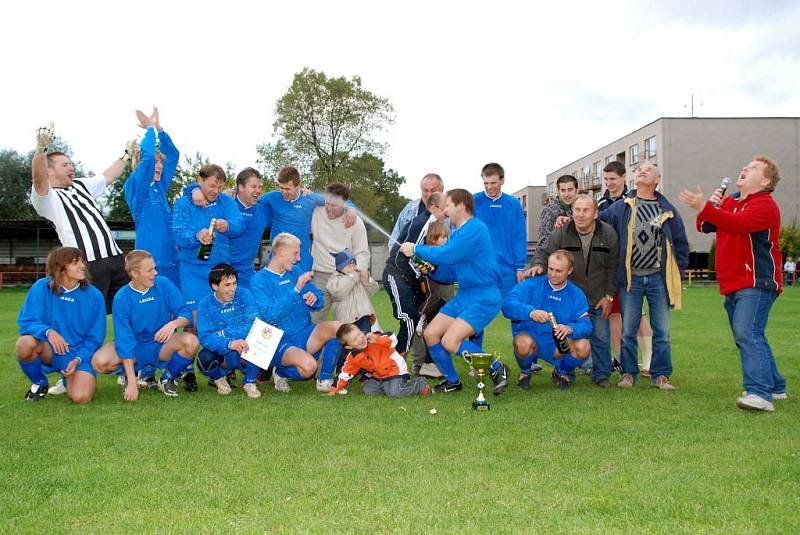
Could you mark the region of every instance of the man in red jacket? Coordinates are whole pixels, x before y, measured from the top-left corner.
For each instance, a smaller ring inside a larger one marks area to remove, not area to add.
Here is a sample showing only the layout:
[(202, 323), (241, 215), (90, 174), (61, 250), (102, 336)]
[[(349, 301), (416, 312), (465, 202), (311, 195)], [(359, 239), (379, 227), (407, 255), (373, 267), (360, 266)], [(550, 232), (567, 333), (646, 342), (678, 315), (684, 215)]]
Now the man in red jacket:
[(742, 169), (736, 185), (740, 192), (724, 197), (718, 188), (707, 201), (699, 186), (695, 192), (683, 191), (680, 195), (680, 201), (699, 212), (696, 223), (698, 231), (718, 234), (715, 262), (721, 294), (725, 296), (724, 305), (741, 359), (744, 393), (737, 401), (739, 408), (764, 411), (774, 411), (773, 399), (786, 399), (786, 382), (777, 369), (774, 357), (765, 335), (768, 316), (773, 303), (782, 290), (781, 257), (779, 238), (781, 220), (780, 211), (772, 195), (779, 178), (778, 167), (766, 156), (757, 156)]

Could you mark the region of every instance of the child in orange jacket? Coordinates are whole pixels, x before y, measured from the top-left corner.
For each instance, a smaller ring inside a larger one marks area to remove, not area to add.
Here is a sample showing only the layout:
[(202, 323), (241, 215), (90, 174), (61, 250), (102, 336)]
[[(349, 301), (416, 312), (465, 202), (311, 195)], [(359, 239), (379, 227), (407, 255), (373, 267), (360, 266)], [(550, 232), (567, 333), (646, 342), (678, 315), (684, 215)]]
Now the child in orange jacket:
[(366, 372), (368, 379), (361, 385), (365, 395), (378, 395), (384, 392), (388, 397), (399, 398), (417, 395), (426, 396), (430, 394), (430, 388), (423, 378), (411, 378), (405, 361), (395, 349), (397, 341), (396, 337), (371, 333), (365, 335), (355, 324), (348, 323), (340, 326), (336, 334), (339, 341), (345, 349), (350, 350), (336, 384), (329, 391), (330, 395), (347, 393), (346, 386), (351, 379), (362, 371)]

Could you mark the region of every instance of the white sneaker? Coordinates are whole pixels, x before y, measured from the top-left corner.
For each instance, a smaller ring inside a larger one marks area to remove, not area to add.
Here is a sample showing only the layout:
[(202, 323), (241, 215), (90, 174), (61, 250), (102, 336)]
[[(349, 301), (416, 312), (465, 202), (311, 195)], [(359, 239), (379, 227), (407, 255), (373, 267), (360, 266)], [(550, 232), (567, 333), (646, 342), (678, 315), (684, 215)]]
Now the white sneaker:
[(121, 375), (117, 375), (117, 385), (124, 388), (126, 385), (126, 380), (125, 376)]
[(770, 402), (754, 394), (749, 394), (737, 399), (736, 403), (739, 408), (750, 410), (757, 410), (769, 412), (774, 411), (774, 405)]
[(260, 398), (262, 394), (258, 389), (256, 383), (246, 383), (242, 385), (242, 388), (248, 397), (248, 398), (255, 399)]
[(443, 377), (443, 376), (436, 365), (432, 363), (425, 363), (420, 367), (419, 374), (421, 376), (432, 378), (439, 378)]
[(228, 377), (224, 376), (216, 380), (214, 380), (217, 390), (220, 395), (229, 395), (232, 391), (230, 386), (228, 383), (227, 378)]
[(282, 392), (286, 393), (291, 391), (291, 388), (287, 379), (279, 376), (278, 374), (273, 371), (273, 375), (274, 387), (276, 391)]
[(318, 392), (328, 393), (333, 385), (333, 379), (326, 379), (324, 380), (316, 380), (316, 388)]
[(48, 394), (53, 395), (61, 395), (67, 392), (67, 388), (62, 377), (61, 377), (55, 385), (49, 388)]
[[(773, 401), (776, 400), (784, 400), (788, 399), (787, 393), (783, 392), (784, 393), (773, 393)], [(747, 396), (747, 391), (742, 391), (742, 397)]]

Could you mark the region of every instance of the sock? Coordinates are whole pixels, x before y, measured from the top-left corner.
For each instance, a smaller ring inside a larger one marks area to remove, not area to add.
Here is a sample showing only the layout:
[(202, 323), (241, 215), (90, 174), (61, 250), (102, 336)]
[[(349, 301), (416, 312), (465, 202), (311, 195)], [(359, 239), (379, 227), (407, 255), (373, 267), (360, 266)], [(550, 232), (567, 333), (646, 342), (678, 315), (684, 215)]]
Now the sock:
[(42, 370), (42, 361), (39, 357), (27, 362), (18, 361), (23, 373), (30, 379), (31, 383), (41, 385), (43, 386), (48, 385), (48, 381)]
[(482, 353), (483, 351), (482, 347), (471, 339), (466, 339), (461, 342), (457, 352), (459, 356), (463, 354), (464, 351), (471, 353)]
[(252, 363), (245, 361), (243, 369), (244, 375), (243, 384), (256, 383), (258, 375), (260, 368)]
[(526, 375), (530, 375), (532, 372), (532, 366), (535, 358), (533, 352), (532, 352), (526, 356), (520, 356), (515, 350), (514, 354), (519, 367), (522, 374)]
[(221, 360), (220, 356), (216, 353), (204, 348), (197, 354), (198, 366), (204, 376), (205, 375), (215, 381), (222, 377), (225, 373), (220, 366)]
[(484, 333), (484, 331), (480, 331), (469, 338), (469, 340), (478, 346), (482, 348), (483, 345)]
[(189, 373), (195, 373), (193, 362), (193, 360), (190, 360), (188, 364), (178, 373), (182, 375)]
[(187, 366), (192, 364), (194, 358), (188, 358), (183, 356), (176, 352), (168, 362), (165, 372), (162, 375), (162, 381), (166, 376), (166, 379), (173, 379), (182, 373), (181, 372), (187, 368)]
[(639, 336), (638, 339), (638, 347), (640, 348), (642, 355), (642, 368), (649, 370), (650, 368), (652, 357), (652, 336)]
[(458, 382), (459, 378), (454, 366), (452, 358), (449, 352), (439, 343), (429, 348), (433, 359), (440, 371), (449, 382), (454, 383)]
[(570, 354), (565, 354), (563, 358), (556, 362), (555, 368), (559, 374), (564, 375), (572, 375), (577, 367), (581, 366), (585, 361), (578, 359), (574, 357)]
[(327, 380), (331, 379), (332, 374), (335, 369), (342, 347), (336, 338), (333, 338), (326, 342), (322, 350), (322, 364), (319, 376), (319, 380)]
[(276, 373), (281, 377), (295, 381), (302, 381), (306, 378), (302, 376), (298, 369), (294, 366), (279, 366), (275, 368), (274, 373)]

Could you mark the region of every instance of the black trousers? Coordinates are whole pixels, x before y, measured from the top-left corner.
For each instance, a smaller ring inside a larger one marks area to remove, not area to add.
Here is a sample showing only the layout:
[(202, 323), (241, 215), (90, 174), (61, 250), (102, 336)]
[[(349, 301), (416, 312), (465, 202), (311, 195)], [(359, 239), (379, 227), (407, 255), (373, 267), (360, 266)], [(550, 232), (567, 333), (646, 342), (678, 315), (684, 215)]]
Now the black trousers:
[(407, 353), (410, 348), (412, 339), (416, 330), (417, 325), (420, 319), (420, 313), (418, 306), (423, 296), (418, 281), (412, 280), (401, 272), (387, 266), (384, 272), (384, 286), (390, 298), (392, 304), (394, 317), (399, 320), (399, 331), (397, 335), (398, 342), (396, 347), (398, 352)]
[(114, 297), (119, 289), (126, 285), (130, 280), (125, 268), (124, 255), (117, 255), (92, 261), (88, 263), (92, 283), (104, 295), (106, 306), (106, 313), (110, 315)]

